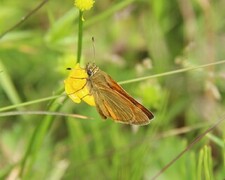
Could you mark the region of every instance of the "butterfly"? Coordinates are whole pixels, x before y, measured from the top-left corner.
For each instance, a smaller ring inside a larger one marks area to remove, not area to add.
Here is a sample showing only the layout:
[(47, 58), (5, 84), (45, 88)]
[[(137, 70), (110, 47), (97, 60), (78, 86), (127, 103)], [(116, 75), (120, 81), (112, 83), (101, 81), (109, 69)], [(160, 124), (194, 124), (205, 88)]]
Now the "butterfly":
[[(84, 100), (88, 98), (93, 98), (94, 103), (90, 104), (96, 106), (97, 110), (103, 119), (110, 118), (117, 122), (128, 124), (137, 125), (144, 125), (149, 124), (150, 120), (154, 118), (154, 115), (146, 108), (129, 95), (121, 86), (117, 83), (106, 73), (93, 63), (88, 63), (83, 71), (84, 75), (83, 77), (79, 77), (69, 76), (69, 80), (75, 84), (77, 80), (83, 81), (83, 85), (79, 85), (79, 89), (73, 92), (72, 93), (72, 89), (67, 87), (68, 82), (65, 79), (65, 86), (67, 94), (72, 98), (72, 96), (77, 96), (78, 93), (79, 98)], [(76, 71), (76, 69), (73, 70)]]

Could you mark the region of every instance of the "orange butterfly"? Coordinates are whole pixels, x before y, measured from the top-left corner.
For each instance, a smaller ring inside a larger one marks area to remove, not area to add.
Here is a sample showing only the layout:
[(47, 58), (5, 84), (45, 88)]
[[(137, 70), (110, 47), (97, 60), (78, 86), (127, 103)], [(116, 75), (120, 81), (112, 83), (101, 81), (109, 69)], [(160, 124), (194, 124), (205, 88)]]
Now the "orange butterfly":
[(92, 64), (87, 64), (85, 69), (77, 69), (78, 65), (70, 75), (65, 81), (65, 89), (67, 94), (76, 102), (80, 102), (80, 98), (85, 101), (91, 105), (95, 105), (99, 113), (104, 119), (111, 118), (117, 122), (129, 124), (140, 125), (144, 125), (149, 124), (150, 120), (154, 118), (153, 114), (147, 109), (133, 98), (119, 85), (106, 73), (100, 70), (94, 63)]

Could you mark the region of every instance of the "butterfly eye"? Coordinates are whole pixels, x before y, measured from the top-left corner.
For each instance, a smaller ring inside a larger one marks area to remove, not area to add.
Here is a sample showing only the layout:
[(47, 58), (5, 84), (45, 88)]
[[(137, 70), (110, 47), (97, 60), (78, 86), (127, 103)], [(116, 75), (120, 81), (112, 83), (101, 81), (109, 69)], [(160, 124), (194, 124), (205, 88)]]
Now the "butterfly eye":
[(88, 76), (92, 76), (93, 72), (92, 74), (92, 70), (88, 69), (87, 72)]

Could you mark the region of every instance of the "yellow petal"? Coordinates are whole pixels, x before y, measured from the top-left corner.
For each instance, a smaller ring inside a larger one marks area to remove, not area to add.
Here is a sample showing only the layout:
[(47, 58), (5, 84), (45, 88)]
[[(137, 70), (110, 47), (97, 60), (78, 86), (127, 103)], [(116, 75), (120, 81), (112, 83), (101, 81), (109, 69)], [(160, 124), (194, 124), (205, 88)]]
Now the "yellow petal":
[(71, 71), (68, 77), (64, 82), (65, 86), (65, 90), (69, 97), (76, 103), (80, 103), (81, 101), (81, 99), (91, 106), (95, 106), (95, 104), (94, 97), (91, 95), (89, 95), (89, 91), (86, 84), (88, 76), (85, 70), (80, 67), (78, 63)]

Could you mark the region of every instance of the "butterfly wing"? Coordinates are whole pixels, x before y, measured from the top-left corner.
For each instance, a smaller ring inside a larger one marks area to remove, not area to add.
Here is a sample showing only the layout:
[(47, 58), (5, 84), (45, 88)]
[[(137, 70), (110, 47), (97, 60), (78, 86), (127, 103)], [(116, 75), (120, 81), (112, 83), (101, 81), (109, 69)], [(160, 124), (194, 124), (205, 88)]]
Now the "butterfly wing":
[(119, 85), (118, 85), (108, 74), (106, 79), (108, 83), (108, 86), (112, 89), (120, 94), (124, 97), (128, 99), (131, 103), (135, 105), (135, 107), (139, 108), (143, 112), (147, 115), (149, 119), (153, 119), (154, 117), (154, 116), (151, 112), (138, 102), (132, 97)]
[[(102, 75), (103, 76), (99, 77), (96, 76), (96, 79), (102, 81), (98, 83), (97, 82), (98, 86), (93, 85), (92, 91), (92, 95), (94, 96), (96, 106), (98, 111), (103, 118), (105, 118), (109, 117), (119, 122), (129, 124), (143, 125), (148, 124), (153, 117), (154, 117), (152, 113), (134, 99), (113, 80), (110, 76), (103, 72), (98, 76)], [(96, 82), (94, 78), (92, 82)]]
[(96, 105), (97, 109), (104, 119), (105, 118), (109, 117), (117, 121), (122, 123), (131, 124), (143, 125), (149, 123), (149, 119), (142, 111), (129, 101), (127, 101), (127, 99), (115, 92), (111, 92), (106, 90), (98, 90), (98, 91), (94, 97), (97, 96), (98, 99), (99, 97), (100, 102), (96, 103)]

